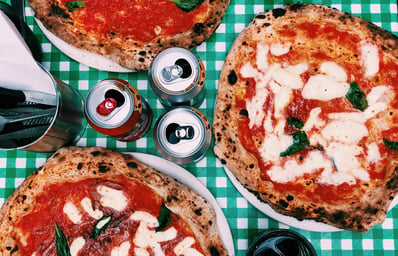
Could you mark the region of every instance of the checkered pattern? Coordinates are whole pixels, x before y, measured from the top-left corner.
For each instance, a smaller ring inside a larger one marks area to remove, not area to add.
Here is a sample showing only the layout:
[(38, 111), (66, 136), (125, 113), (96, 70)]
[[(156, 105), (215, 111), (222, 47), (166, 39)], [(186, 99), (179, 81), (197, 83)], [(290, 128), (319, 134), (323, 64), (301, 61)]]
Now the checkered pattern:
[[(265, 229), (272, 228), (291, 228), (268, 217), (257, 210), (236, 190), (225, 174), (221, 164), (215, 157), (211, 149), (199, 163), (189, 165), (186, 169), (192, 173), (210, 190), (217, 200), (228, 220), (234, 241), (236, 255), (243, 256), (251, 239), (258, 233)], [(206, 84), (207, 96), (205, 101), (199, 109), (212, 122), (213, 111), (217, 90), (218, 80), (224, 59), (236, 37), (246, 26), (257, 13), (293, 2), (278, 0), (271, 1), (257, 0), (232, 0), (220, 26), (208, 40), (194, 49), (206, 65)], [(146, 72), (124, 73), (110, 73), (94, 69), (78, 63), (70, 59), (51, 44), (33, 21), (31, 10), (26, 7), (27, 23), (36, 35), (41, 43), (43, 51), (43, 64), (52, 74), (73, 87), (78, 88), (83, 98), (90, 87), (99, 80), (110, 78), (120, 78), (128, 81), (136, 87), (141, 95), (147, 100), (153, 111), (154, 121), (165, 111), (155, 95), (150, 89)], [(346, 231), (338, 232), (312, 232), (300, 230), (296, 230), (311, 241), (319, 255), (327, 256), (372, 255), (397, 255), (398, 247), (398, 207), (388, 212), (386, 221), (365, 234)], [(30, 173), (44, 163), (49, 154), (38, 153), (16, 150), (14, 151), (0, 151), (0, 205)], [(366, 19), (398, 35), (398, 16), (396, 0), (380, 0), (376, 3), (370, 0), (325, 0), (321, 1), (301, 1), (306, 4), (315, 3), (322, 3)], [(81, 146), (101, 146), (120, 151), (141, 152), (160, 156), (153, 143), (152, 128), (144, 138), (135, 142), (123, 143), (98, 133), (88, 126), (82, 139), (77, 144)]]

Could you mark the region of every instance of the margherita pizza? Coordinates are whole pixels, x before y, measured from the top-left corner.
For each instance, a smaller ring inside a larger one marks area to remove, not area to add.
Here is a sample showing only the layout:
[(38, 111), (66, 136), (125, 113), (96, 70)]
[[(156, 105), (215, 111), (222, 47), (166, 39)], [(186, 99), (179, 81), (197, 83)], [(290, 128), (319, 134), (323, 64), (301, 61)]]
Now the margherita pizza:
[(362, 19), (322, 5), (294, 4), (257, 15), (249, 25), (236, 39), (223, 66), (219, 83), (214, 128), (216, 144), (215, 153), (245, 187), (279, 212), (300, 219), (312, 219), (345, 229), (366, 232), (374, 225), (383, 221), (391, 201), (397, 193), (398, 167), (398, 37)]
[(219, 25), (229, 3), (229, 0), (191, 0), (187, 1), (175, 0), (162, 0), (158, 1), (148, 0), (111, 0), (107, 1), (99, 0), (27, 0), (35, 15), (51, 32), (68, 43), (79, 48), (108, 57), (123, 66), (135, 70), (147, 70), (155, 56), (163, 49), (176, 46), (188, 48), (198, 45), (209, 37)]
[(73, 256), (78, 255), (146, 256), (153, 255), (178, 255), (195, 256), (206, 255), (210, 256), (227, 255), (217, 229), (215, 213), (208, 202), (189, 188), (175, 180), (145, 165), (131, 156), (100, 148), (89, 148), (71, 147), (59, 150), (38, 170), (29, 176), (4, 204), (0, 212), (0, 255), (26, 255), (30, 256), (43, 255)]

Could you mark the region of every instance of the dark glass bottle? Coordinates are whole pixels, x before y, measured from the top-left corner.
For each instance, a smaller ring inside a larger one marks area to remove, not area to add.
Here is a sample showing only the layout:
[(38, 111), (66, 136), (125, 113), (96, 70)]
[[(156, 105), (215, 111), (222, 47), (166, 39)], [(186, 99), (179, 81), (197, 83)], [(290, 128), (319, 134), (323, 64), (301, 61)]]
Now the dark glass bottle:
[(247, 251), (246, 256), (317, 256), (315, 250), (308, 240), (300, 234), (294, 231), (285, 229), (272, 229), (264, 231), (257, 236), (251, 242)]

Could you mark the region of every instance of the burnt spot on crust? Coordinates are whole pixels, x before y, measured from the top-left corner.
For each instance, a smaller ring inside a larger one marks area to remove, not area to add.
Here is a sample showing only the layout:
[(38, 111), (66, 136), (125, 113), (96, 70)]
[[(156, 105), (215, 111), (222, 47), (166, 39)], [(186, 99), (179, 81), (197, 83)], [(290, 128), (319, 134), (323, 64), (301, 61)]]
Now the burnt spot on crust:
[(200, 34), (204, 32), (203, 31), (205, 27), (203, 23), (196, 23), (193, 28), (193, 30), (196, 34)]
[(265, 19), (266, 17), (264, 14), (260, 14), (256, 16), (255, 19)]
[(291, 195), (288, 195), (286, 198), (288, 202), (295, 200), (293, 199), (295, 198)]
[(179, 201), (178, 197), (177, 197), (173, 195), (167, 197), (167, 202), (169, 203), (173, 201)]
[(65, 19), (69, 19), (70, 17), (68, 13), (63, 10), (63, 9), (56, 5), (51, 5), (51, 10), (49, 15), (52, 15), (61, 17)]
[(249, 115), (247, 110), (245, 109), (241, 109), (239, 113), (239, 114), (243, 116), (248, 117), (248, 115)]
[(219, 256), (220, 254), (218, 250), (215, 246), (210, 246), (209, 249), (211, 255), (214, 256)]
[(289, 203), (282, 199), (280, 200), (279, 201), (280, 205), (284, 208), (287, 208), (289, 205)]
[(77, 168), (79, 170), (81, 170), (83, 166), (83, 164), (82, 163), (78, 163)]
[(201, 216), (202, 214), (202, 208), (197, 208), (199, 209), (195, 209), (195, 211), (194, 211), (196, 215)]
[(304, 4), (300, 3), (297, 3), (290, 5), (289, 8), (291, 11), (296, 11), (304, 7)]
[(91, 156), (92, 155), (95, 157), (100, 155), (102, 153), (99, 151), (95, 151), (91, 152)]
[(136, 169), (138, 166), (136, 162), (131, 162), (127, 163), (127, 165), (128, 167)]
[(104, 173), (110, 170), (109, 166), (107, 166), (107, 165), (103, 163), (99, 163), (98, 166), (98, 170), (100, 173)]
[(140, 51), (138, 54), (142, 56), (146, 56), (146, 53), (148, 52), (144, 51)]
[(284, 16), (286, 14), (286, 10), (281, 8), (275, 8), (277, 9), (273, 9), (272, 12), (273, 16), (276, 18), (278, 18)]
[(228, 81), (230, 85), (234, 85), (237, 81), (238, 77), (237, 79), (237, 74), (236, 76), (235, 70), (231, 70), (231, 71), (228, 75)]

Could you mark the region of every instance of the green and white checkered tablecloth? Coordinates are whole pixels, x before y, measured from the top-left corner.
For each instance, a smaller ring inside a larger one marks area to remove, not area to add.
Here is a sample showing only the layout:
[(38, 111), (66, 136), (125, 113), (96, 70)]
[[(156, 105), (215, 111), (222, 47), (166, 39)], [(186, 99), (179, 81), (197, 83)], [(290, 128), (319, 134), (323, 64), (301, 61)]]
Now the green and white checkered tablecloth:
[[(391, 255), (398, 255), (398, 206), (389, 211), (386, 220), (383, 225), (378, 225), (365, 234), (346, 231), (336, 232), (313, 232), (296, 229), (280, 223), (266, 216), (251, 205), (235, 188), (227, 177), (221, 164), (210, 149), (204, 159), (197, 163), (189, 165), (185, 168), (196, 176), (212, 193), (221, 207), (228, 221), (232, 233), (236, 255), (243, 256), (251, 239), (260, 232), (269, 228), (290, 228), (296, 230), (310, 240), (319, 255), (348, 255)], [(225, 58), (234, 40), (241, 30), (251, 21), (255, 14), (263, 11), (295, 2), (286, 0), (232, 0), (220, 26), (209, 39), (194, 49), (206, 65), (206, 82), (207, 98), (199, 109), (212, 123), (219, 74)], [(27, 6), (27, 22), (41, 43), (43, 51), (43, 65), (56, 77), (73, 87), (78, 89), (84, 98), (87, 92), (97, 81), (108, 78), (120, 78), (128, 81), (136, 87), (141, 95), (147, 100), (153, 111), (155, 121), (165, 110), (160, 103), (156, 95), (152, 92), (148, 83), (146, 72), (124, 73), (116, 73), (101, 71), (91, 68), (72, 60), (52, 45), (43, 34), (33, 19), (31, 11)], [(44, 163), (50, 154), (29, 152), (20, 150), (0, 151), (0, 206), (29, 174)], [(325, 4), (366, 19), (397, 35), (398, 35), (398, 17), (396, 0), (326, 0), (322, 1), (302, 1), (306, 4), (317, 3)], [(100, 146), (122, 152), (140, 152), (160, 156), (154, 145), (152, 133), (154, 121), (151, 129), (145, 137), (135, 142), (124, 143), (98, 133), (88, 125), (78, 145), (83, 146)]]

